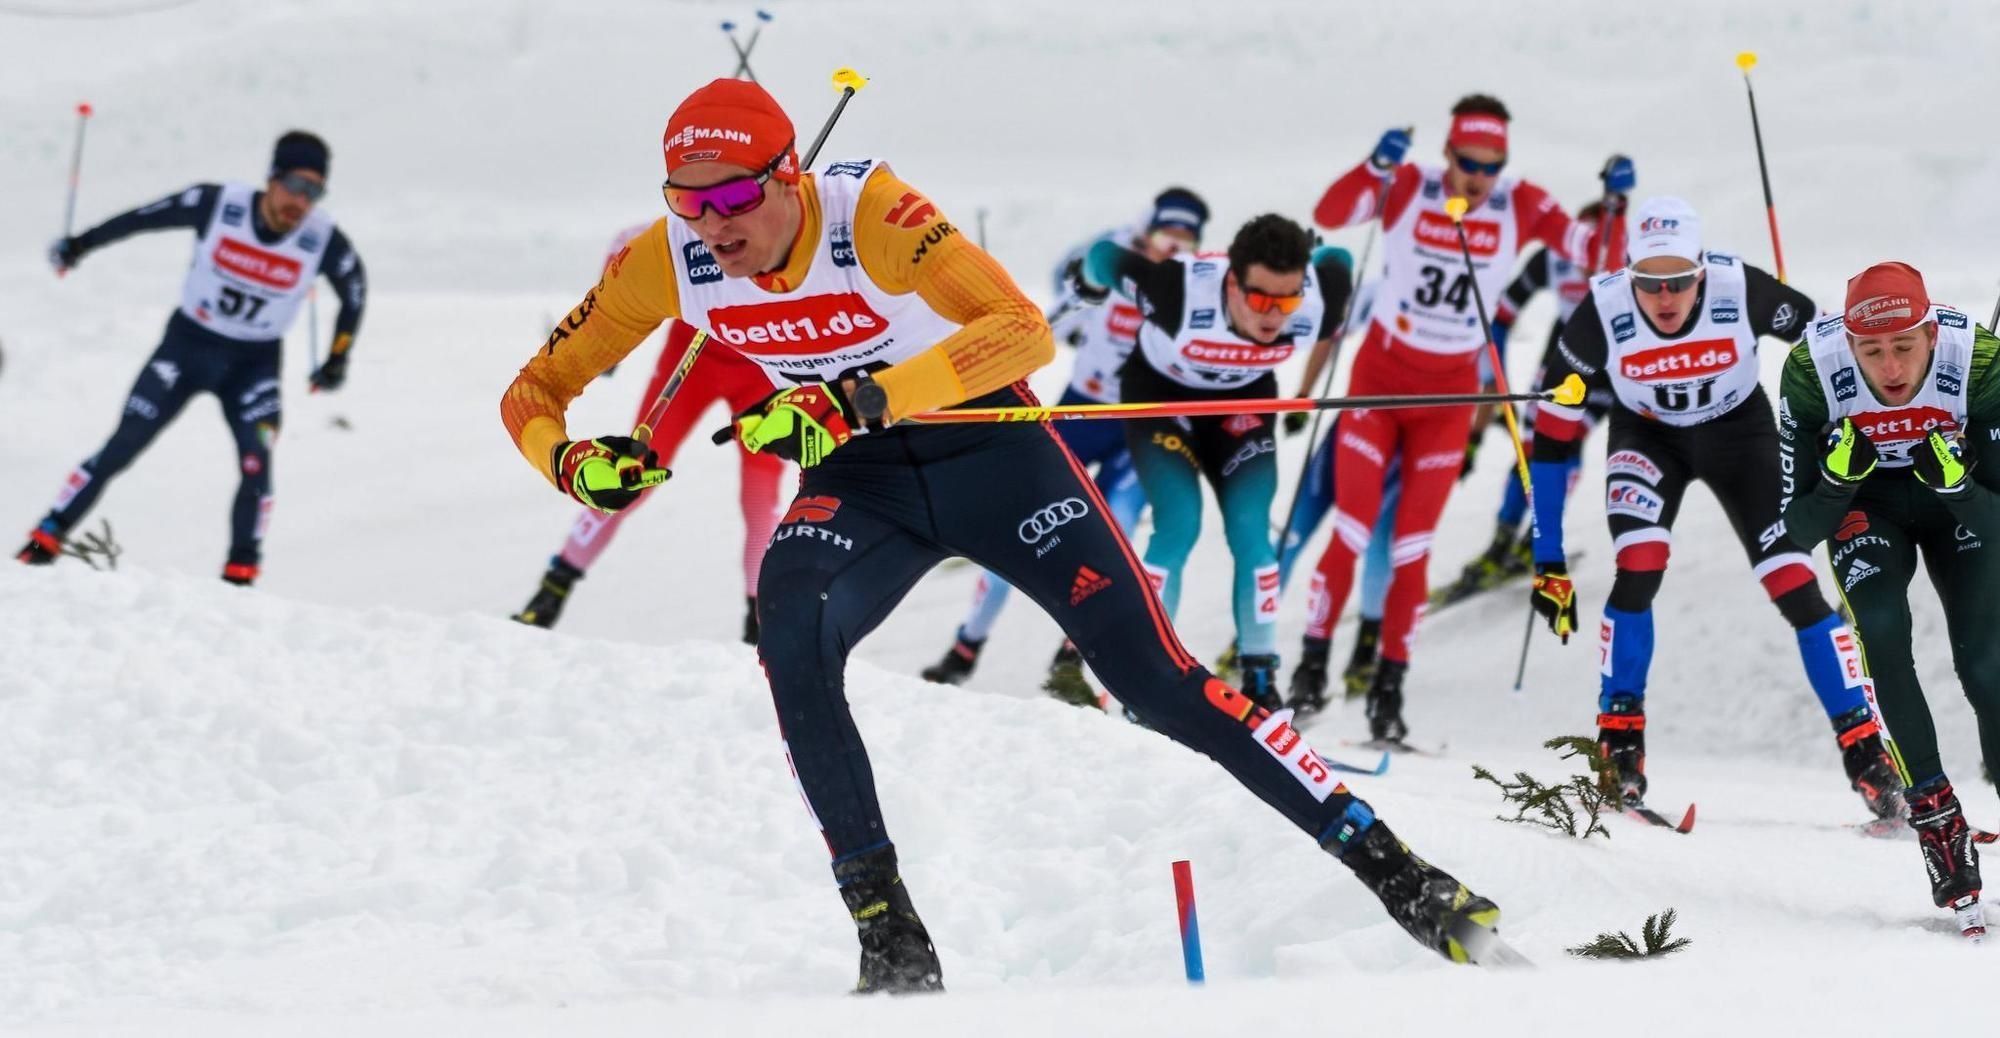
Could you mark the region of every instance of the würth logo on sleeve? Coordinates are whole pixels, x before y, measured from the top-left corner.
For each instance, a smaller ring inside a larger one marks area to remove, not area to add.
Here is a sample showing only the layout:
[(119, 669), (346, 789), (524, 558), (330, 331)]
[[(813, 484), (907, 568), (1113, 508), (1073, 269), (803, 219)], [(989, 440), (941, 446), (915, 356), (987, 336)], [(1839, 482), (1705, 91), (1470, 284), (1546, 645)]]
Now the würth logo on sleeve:
[(227, 274), (274, 289), (290, 289), (299, 283), (302, 271), (301, 263), (277, 253), (267, 251), (247, 243), (224, 237), (219, 240), (212, 255), (216, 267)]
[(935, 206), (922, 196), (913, 192), (906, 192), (884, 217), (885, 223), (912, 230), (937, 214)]
[(1712, 339), (1678, 343), (1630, 353), (1619, 360), (1621, 373), (1628, 379), (1645, 383), (1680, 382), (1718, 375), (1732, 368), (1740, 357), (1739, 349), (1732, 339)]
[(717, 308), (709, 312), (710, 327), (716, 336), (752, 356), (827, 354), (881, 337), (889, 327), (888, 321), (879, 315), (860, 294), (851, 292), (823, 294), (785, 300)]
[[(1419, 213), (1414, 232), (1418, 244), (1455, 253), (1459, 250), (1458, 230), (1448, 216), (1440, 212), (1426, 209)], [(1463, 223), (1467, 247), (1475, 257), (1491, 257), (1498, 253), (1502, 237), (1500, 225), (1494, 221), (1466, 219)]]

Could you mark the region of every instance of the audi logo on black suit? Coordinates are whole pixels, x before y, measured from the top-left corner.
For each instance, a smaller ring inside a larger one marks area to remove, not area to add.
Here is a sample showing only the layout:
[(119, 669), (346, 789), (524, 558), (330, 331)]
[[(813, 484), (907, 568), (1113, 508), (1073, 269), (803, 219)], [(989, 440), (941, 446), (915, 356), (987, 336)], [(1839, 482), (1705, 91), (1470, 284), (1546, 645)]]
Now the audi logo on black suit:
[(1071, 497), (1045, 506), (1021, 522), (1017, 529), (1018, 538), (1025, 544), (1035, 544), (1059, 527), (1089, 514), (1089, 506), (1079, 498)]

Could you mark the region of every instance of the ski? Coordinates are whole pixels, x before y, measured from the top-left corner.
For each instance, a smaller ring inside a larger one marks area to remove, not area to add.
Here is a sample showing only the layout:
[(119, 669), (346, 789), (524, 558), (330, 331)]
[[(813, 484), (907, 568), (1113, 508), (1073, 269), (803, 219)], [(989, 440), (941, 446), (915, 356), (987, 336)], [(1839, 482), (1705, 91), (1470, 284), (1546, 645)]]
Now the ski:
[(1696, 805), (1690, 804), (1679, 822), (1675, 822), (1642, 803), (1627, 803), (1622, 812), (1629, 817), (1659, 827), (1667, 828), (1683, 834), (1691, 833), (1696, 819)]
[[(1507, 587), (1532, 577), (1533, 569), (1530, 564), (1518, 569), (1511, 568), (1492, 575), (1487, 579), (1474, 583), (1469, 583), (1463, 578), (1431, 590), (1427, 599), (1426, 616), (1432, 615), (1443, 609), (1478, 596), (1487, 592)], [(1569, 560), (1571, 565), (1581, 561), (1587, 553), (1577, 552), (1570, 555)]]
[(1343, 745), (1349, 745), (1390, 754), (1408, 754), (1416, 756), (1433, 757), (1442, 756), (1446, 747), (1442, 745), (1434, 747), (1414, 745), (1402, 740), (1381, 739), (1357, 742), (1343, 741)]
[[(1913, 836), (1914, 831), (1910, 829), (1905, 818), (1899, 817), (1879, 818), (1857, 823), (1844, 823), (1843, 828), (1868, 838), (1879, 839), (1902, 839)], [(1976, 844), (1992, 844), (2000, 841), (2000, 833), (1986, 831), (1974, 828), (1972, 832), (1972, 842)]]
[(1973, 944), (1983, 944), (1986, 931), (1983, 907), (1980, 902), (1977, 894), (1968, 894), (1954, 902), (1951, 906), (1962, 936)]
[(1509, 969), (1532, 968), (1533, 962), (1498, 935), (1497, 930), (1462, 918), (1452, 927), (1452, 937), (1466, 952), (1470, 962), (1486, 968)]
[(1320, 759), (1335, 771), (1375, 776), (1381, 776), (1388, 771), (1392, 754), (1386, 750), (1381, 753), (1380, 757), (1372, 767), (1364, 767), (1344, 762), (1322, 754)]

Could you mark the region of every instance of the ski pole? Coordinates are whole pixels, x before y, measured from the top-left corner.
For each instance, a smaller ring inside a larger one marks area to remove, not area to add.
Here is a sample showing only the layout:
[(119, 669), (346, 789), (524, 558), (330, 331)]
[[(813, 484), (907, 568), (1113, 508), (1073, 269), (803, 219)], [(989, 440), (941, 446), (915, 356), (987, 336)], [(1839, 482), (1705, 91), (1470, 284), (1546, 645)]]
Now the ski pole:
[[(665, 416), (674, 397), (678, 392), (709, 338), (707, 330), (699, 330), (691, 340), (682, 359), (639, 424), (635, 427), (632, 437), (643, 446), (649, 444), (659, 423)], [(802, 172), (810, 167), (850, 98), (869, 82), (853, 68), (842, 67), (832, 73), (832, 85), (841, 92), (839, 100), (807, 152), (802, 165)]]
[(1201, 985), (1205, 979), (1190, 860), (1176, 860), (1172, 864), (1178, 927), (1183, 953), (1184, 971), (1189, 985)]
[[(1583, 385), (1580, 378), (1567, 379), (1553, 396), (1531, 394), (1518, 397), (1509, 393), (1505, 370), (1492, 334), (1463, 222), (1468, 206), (1467, 200), (1461, 197), (1446, 199), (1445, 208), (1455, 227), (1483, 334), (1500, 400), (1516, 456), (1518, 476), (1532, 508), (1532, 493), (1526, 453), (1522, 443), (1518, 419), (1510, 401), (1517, 399), (1551, 400), (1573, 407), (1583, 400)], [(1574, 400), (1564, 398), (1573, 391)]]
[(1777, 279), (1782, 283), (1787, 281), (1767, 164), (1749, 71), (1757, 63), (1757, 55), (1749, 50), (1737, 54), (1736, 63), (1743, 73), (1750, 113), (1764, 199), (1766, 203), (1768, 225), (1772, 241)]
[(1528, 614), (1512, 692), (1517, 695), (1522, 693), (1524, 680), (1525, 668), (1531, 647), (1536, 613), (1531, 599), (1528, 610)]
[(87, 123), (94, 110), (88, 102), (80, 102), (76, 107), (77, 120), (72, 160), (69, 175), (63, 222), (62, 236), (65, 241), (73, 236), (74, 212), (79, 191), (81, 164), (84, 147)]
[(2000, 300), (1996, 300), (1994, 313), (1987, 327), (1989, 331), (1993, 331), (2000, 327)]
[(773, 15), (759, 8), (755, 13), (759, 24), (755, 26), (746, 44), (741, 48), (739, 66), (736, 75), (747, 77), (752, 83), (757, 81), (749, 65), (750, 56), (753, 52), (764, 26), (773, 21)]
[(987, 249), (986, 230), (987, 209), (983, 206), (976, 209), (976, 242), (982, 251)]
[[(309, 366), (315, 372), (320, 368), (316, 284), (308, 290), (308, 338)], [(308, 392), (318, 392), (318, 387), (314, 386)]]
[[(1362, 282), (1365, 278), (1379, 225), (1380, 206), (1378, 195), (1377, 215), (1371, 222), (1359, 265), (1354, 273), (1354, 286), (1343, 306), (1343, 310), (1321, 380), (1318, 396), (1324, 398), (1329, 395), (1354, 307), (1355, 297), (1359, 295)], [(1322, 414), (1315, 411), (1305, 442), (1306, 449), (1293, 494), (1275, 543), (1281, 557), (1287, 548), (1298, 506), (1309, 478), (1313, 459), (1317, 452)]]
[(924, 412), (902, 418), (901, 422), (916, 424), (952, 424), (1107, 419), (1140, 419), (1281, 413), (1326, 410), (1408, 408), (1523, 401), (1554, 402), (1574, 407), (1582, 401), (1586, 389), (1580, 377), (1569, 379), (1555, 389), (1529, 393), (1427, 394), (1317, 398), (1284, 398), (1197, 400), (1151, 403), (1142, 402), (1059, 406), (968, 408)]

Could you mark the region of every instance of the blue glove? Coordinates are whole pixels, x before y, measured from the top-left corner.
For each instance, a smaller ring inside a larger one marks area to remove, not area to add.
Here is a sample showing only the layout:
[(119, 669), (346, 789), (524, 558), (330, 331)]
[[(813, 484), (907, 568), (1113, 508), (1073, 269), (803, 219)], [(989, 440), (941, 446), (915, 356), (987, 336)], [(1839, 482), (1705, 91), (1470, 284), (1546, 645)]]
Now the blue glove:
[(1613, 155), (1606, 163), (1600, 172), (1600, 177), (1607, 193), (1617, 195), (1628, 195), (1636, 185), (1636, 172), (1633, 160), (1623, 155)]
[(1369, 163), (1378, 170), (1385, 172), (1393, 169), (1401, 163), (1412, 142), (1411, 132), (1405, 128), (1392, 128), (1384, 133), (1379, 140), (1369, 158)]

